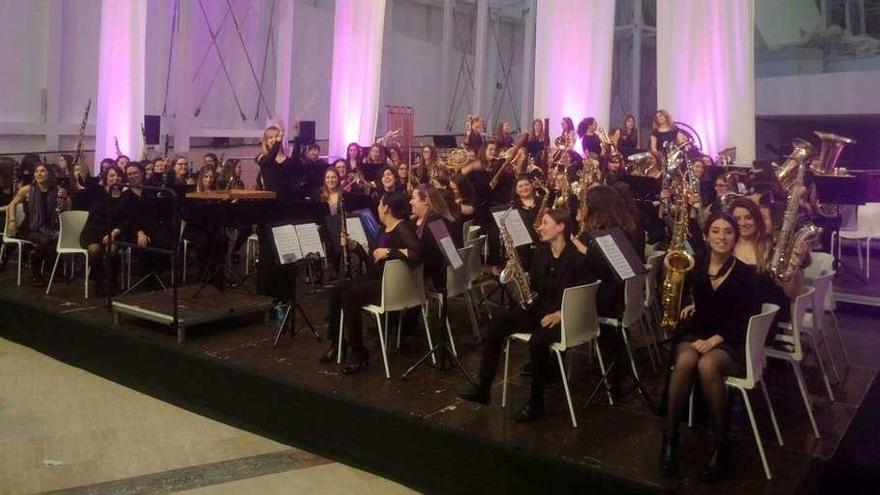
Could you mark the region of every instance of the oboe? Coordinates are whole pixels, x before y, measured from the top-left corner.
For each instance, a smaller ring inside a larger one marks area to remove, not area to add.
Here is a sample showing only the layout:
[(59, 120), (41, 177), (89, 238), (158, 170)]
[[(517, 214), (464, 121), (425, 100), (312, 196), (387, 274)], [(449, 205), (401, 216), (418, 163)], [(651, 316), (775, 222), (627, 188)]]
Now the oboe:
[(346, 221), (346, 214), (343, 194), (340, 190), (339, 194), (337, 213), (340, 218), (340, 232), (342, 238), (346, 239), (346, 243), (342, 244), (342, 253), (341, 270), (343, 275), (346, 279), (351, 278), (350, 253), (347, 241), (348, 237)]

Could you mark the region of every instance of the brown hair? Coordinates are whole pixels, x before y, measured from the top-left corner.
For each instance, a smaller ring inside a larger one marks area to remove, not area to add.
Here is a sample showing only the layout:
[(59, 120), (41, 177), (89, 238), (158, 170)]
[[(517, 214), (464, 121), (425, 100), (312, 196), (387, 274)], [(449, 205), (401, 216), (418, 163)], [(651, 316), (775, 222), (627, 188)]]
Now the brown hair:
[(548, 215), (556, 224), (564, 224), (565, 226), (563, 233), (564, 238), (567, 240), (570, 236), (572, 232), (572, 225), (571, 212), (567, 209), (551, 209), (546, 211), (545, 215)]
[(449, 222), (455, 222), (455, 218), (441, 191), (432, 187), (428, 187), (424, 183), (413, 189), (420, 199), (427, 202), (430, 210), (436, 213)]
[(737, 208), (746, 209), (752, 217), (755, 224), (756, 231), (754, 240), (758, 272), (762, 273), (766, 271), (767, 267), (767, 259), (770, 249), (772, 240), (758, 205), (751, 200), (746, 198), (736, 198), (731, 203), (728, 209), (728, 213), (735, 218), (734, 211)]
[(633, 233), (635, 229), (635, 221), (629, 209), (616, 189), (610, 186), (598, 185), (589, 188), (587, 193), (584, 223), (584, 231), (591, 234), (598, 231), (615, 227), (621, 228), (628, 233)]
[(657, 131), (658, 127), (656, 116), (658, 114), (664, 115), (666, 122), (671, 128), (675, 128), (671, 115), (667, 110), (663, 109), (659, 109), (655, 112), (655, 116), (652, 120), (652, 128)]

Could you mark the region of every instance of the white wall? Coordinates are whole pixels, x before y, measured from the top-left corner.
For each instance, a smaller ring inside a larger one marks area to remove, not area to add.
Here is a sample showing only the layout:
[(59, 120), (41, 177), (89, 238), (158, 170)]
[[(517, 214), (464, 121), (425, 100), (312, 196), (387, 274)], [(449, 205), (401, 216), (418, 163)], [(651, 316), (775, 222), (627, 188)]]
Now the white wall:
[(760, 78), (756, 79), (756, 116), (814, 115), (880, 115), (880, 98), (876, 97), (880, 82), (880, 71), (861, 71)]

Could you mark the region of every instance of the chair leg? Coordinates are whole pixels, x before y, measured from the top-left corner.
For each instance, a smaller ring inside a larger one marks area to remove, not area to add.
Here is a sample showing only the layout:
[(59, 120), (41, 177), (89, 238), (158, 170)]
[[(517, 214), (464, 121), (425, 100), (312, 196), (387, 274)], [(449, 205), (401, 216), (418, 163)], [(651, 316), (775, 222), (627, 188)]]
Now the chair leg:
[(188, 254), (187, 256), (188, 247), (186, 242), (184, 241), (183, 246), (182, 275), (182, 281), (185, 285), (187, 277), (187, 260)]
[[(89, 285), (88, 287), (90, 272), (90, 267), (89, 263), (88, 254), (85, 254), (84, 282), (84, 298), (87, 300), (89, 296)], [(73, 264), (73, 255), (71, 258)]]
[(778, 424), (777, 419), (765, 384), (762, 379), (758, 384), (761, 389), (767, 406), (770, 414), (771, 420), (779, 445), (782, 446), (784, 445), (782, 436)]
[(22, 262), (22, 257), (23, 247), (20, 243), (18, 246), (18, 253), (17, 276), (17, 285), (20, 286), (21, 284)]
[(860, 240), (856, 240), (857, 253), (858, 257), (859, 267), (860, 269), (864, 270), (864, 263), (862, 255), (861, 246), (861, 242)]
[(451, 350), (454, 356), (458, 357), (451, 326), (448, 317), (445, 320), (445, 322), (447, 331)]
[(820, 337), (816, 343), (818, 345), (820, 342), (827, 356), (833, 373), (835, 377), (835, 383), (841, 383), (841, 376), (833, 354), (828, 344), (827, 336), (824, 330), (824, 322), (820, 320), (824, 315), (824, 311), (820, 311), (820, 319), (817, 319), (815, 310), (813, 314), (814, 318), (814, 333)]
[(833, 392), (831, 386), (823, 360), (819, 352), (814, 339), (809, 337), (809, 334), (803, 334), (809, 338), (803, 340), (809, 341), (809, 344), (814, 354), (819, 365), (820, 371), (823, 377), (823, 378), (829, 398), (833, 403), (835, 400)]
[(502, 385), (502, 408), (506, 408), (507, 388), (508, 382), (509, 360), (510, 339), (508, 336), (505, 340), (504, 357), (504, 369)]
[(477, 342), (482, 341), (482, 336), (480, 332), (474, 308), (474, 302), (469, 290), (465, 291), (464, 295), (466, 302), (468, 313), (474, 336)]
[(652, 344), (654, 340), (647, 319), (647, 315), (643, 314), (639, 319), (639, 323), (642, 328), (645, 337), (647, 341), (647, 349), (653, 373), (657, 374), (657, 362), (659, 362), (659, 354), (655, 360), (654, 350)]
[(820, 439), (820, 436), (814, 416), (810, 399), (806, 387), (804, 378), (799, 363), (794, 362), (790, 362), (796, 378), (797, 382), (807, 413), (809, 419), (816, 439)]
[[(375, 316), (378, 327), (378, 331), (379, 335), (381, 351), (382, 355), (385, 372), (386, 379), (390, 379), (390, 371), (388, 363), (385, 340), (384, 330), (382, 324), (381, 318), (378, 313)], [(385, 314), (387, 323), (387, 311)]]
[(338, 335), (337, 363), (337, 364), (341, 364), (341, 359), (343, 348), (343, 332), (344, 312), (340, 310), (340, 317)]
[(632, 352), (630, 346), (629, 340), (627, 334), (627, 328), (623, 326), (619, 327), (619, 328), (623, 338), (626, 350), (634, 375), (637, 380), (640, 380), (637, 369)]
[[(424, 306), (420, 306), (420, 310), (426, 334), (428, 345), (428, 350), (433, 350), (434, 347), (427, 318), (427, 311)], [(432, 363), (436, 365), (437, 363), (436, 357), (436, 353), (431, 352)], [(451, 336), (451, 329), (450, 331), (450, 338)], [(448, 326), (448, 320), (447, 323)]]
[(45, 294), (48, 295), (50, 291), (54, 278), (59, 262), (61, 255), (59, 252), (57, 255), (56, 253), (56, 259), (54, 263), (53, 269), (51, 273), (50, 278)]
[(830, 313), (836, 334), (844, 357), (844, 362), (845, 366), (849, 367), (849, 361), (848, 354), (845, 343), (842, 337), (839, 326), (835, 311), (831, 309)]
[(569, 387), (561, 354), (559, 351), (554, 349), (554, 353), (556, 354), (557, 360), (562, 377), (562, 381), (571, 417), (572, 424), (574, 428), (577, 428), (577, 422), (575, 413), (570, 392)]
[[(594, 346), (597, 358), (602, 376), (605, 376), (606, 370), (599, 345), (597, 340), (594, 340)], [(614, 404), (610, 386), (606, 378), (605, 382), (605, 386), (607, 397), (608, 397), (609, 405), (613, 406)]]
[(753, 433), (757, 446), (762, 464), (764, 469), (765, 475), (768, 480), (772, 479), (771, 474), (762, 443), (760, 433), (758, 429), (748, 395), (746, 390), (737, 387), (742, 394), (747, 411)]
[[(406, 309), (401, 311), (398, 316), (397, 335), (396, 347), (398, 351), (400, 350), (402, 329), (402, 324)], [(386, 327), (387, 325), (387, 319), (386, 321)], [(387, 339), (387, 333), (386, 336)]]

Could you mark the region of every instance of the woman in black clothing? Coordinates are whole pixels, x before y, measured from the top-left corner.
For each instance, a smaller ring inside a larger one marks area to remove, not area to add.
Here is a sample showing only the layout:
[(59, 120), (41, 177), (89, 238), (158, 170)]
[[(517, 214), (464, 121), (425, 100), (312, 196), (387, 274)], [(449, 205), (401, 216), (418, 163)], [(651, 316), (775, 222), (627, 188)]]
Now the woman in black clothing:
[(475, 214), (475, 203), (476, 199), (473, 184), (469, 181), (467, 177), (461, 174), (454, 174), (449, 184), (460, 220), (465, 222), (473, 218)]
[(722, 476), (730, 460), (729, 445), (727, 439), (727, 395), (724, 382), (725, 377), (742, 373), (744, 369), (746, 335), (749, 318), (757, 311), (759, 304), (754, 291), (756, 272), (734, 257), (733, 252), (740, 233), (736, 220), (723, 212), (715, 212), (706, 221), (703, 232), (708, 246), (709, 256), (698, 259), (693, 270), (688, 275), (688, 281), (692, 289), (693, 303), (681, 310), (682, 321), (676, 335), (675, 363), (669, 382), (667, 420), (660, 460), (661, 473), (666, 477), (674, 476), (678, 469), (678, 426), (680, 414), (691, 391), (694, 375), (698, 376), (714, 422), (715, 450), (702, 475), (704, 481), (716, 481)]
[(510, 123), (506, 121), (501, 121), (498, 125), (495, 135), (495, 142), (499, 150), (506, 150), (514, 145), (514, 138), (512, 132), (512, 127)]
[(464, 138), (465, 140), (464, 147), (468, 150), (474, 153), (478, 153), (484, 143), (482, 132), (483, 121), (479, 115), (473, 115), (469, 114), (467, 117), (466, 130)]
[(105, 170), (102, 179), (103, 187), (94, 196), (91, 202), (87, 221), (80, 236), (80, 246), (88, 251), (91, 276), (94, 281), (96, 297), (104, 297), (106, 289), (112, 295), (116, 293), (119, 273), (119, 248), (113, 244), (125, 230), (124, 223), (125, 216), (122, 211), (122, 183), (123, 173), (120, 168), (113, 166)]
[(625, 156), (634, 153), (634, 150), (640, 147), (640, 134), (637, 126), (637, 122), (635, 116), (629, 114), (625, 116), (622, 127), (616, 130), (611, 137), (618, 149)]
[(44, 163), (38, 163), (33, 169), (33, 178), (31, 183), (20, 188), (7, 207), (7, 235), (16, 237), (16, 208), (19, 203), (25, 203), (25, 221), (22, 225), (25, 231), (18, 236), (32, 242), (34, 246), (31, 257), (32, 277), (32, 285), (41, 287), (45, 283), (43, 278), (42, 267), (44, 261), (51, 259), (59, 235), (56, 215), (61, 201), (60, 210), (67, 210), (70, 206), (70, 199), (60, 196), (49, 166)]
[(425, 185), (420, 185), (413, 190), (409, 203), (412, 209), (414, 220), (414, 227), (421, 244), (421, 252), (424, 263), (425, 277), (433, 282), (435, 288), (439, 290), (443, 286), (445, 267), (440, 249), (429, 227), (429, 223), (439, 220), (443, 221), (456, 246), (461, 246), (461, 229), (442, 196), (440, 191)]
[[(536, 231), (534, 225), (542, 203), (542, 197), (537, 193), (531, 180), (528, 176), (522, 175), (517, 178), (512, 204), (518, 211), (532, 239), (535, 240), (540, 239)], [(528, 244), (516, 247), (517, 253), (525, 269), (530, 270), (535, 250), (535, 244)]]
[(534, 421), (544, 414), (544, 390), (551, 367), (549, 347), (561, 339), (561, 304), (563, 291), (567, 288), (576, 286), (584, 282), (583, 257), (568, 240), (570, 233), (569, 228), (571, 220), (567, 211), (550, 210), (543, 216), (541, 225), (538, 230), (541, 241), (530, 272), (531, 290), (537, 293), (537, 299), (527, 311), (518, 307), (505, 315), (492, 320), (486, 339), (480, 366), (478, 385), (459, 396), (463, 399), (487, 405), (490, 401), (490, 389), (495, 376), (506, 338), (513, 333), (524, 332), (532, 334), (529, 344), (530, 357), (533, 369), (530, 399), (517, 415), (516, 420), (520, 422)]
[(670, 114), (665, 110), (661, 109), (656, 112), (653, 125), (653, 130), (650, 136), (650, 151), (656, 156), (663, 155), (667, 147), (685, 142), (685, 138), (675, 125)]
[[(289, 220), (290, 209), (294, 199), (290, 186), (292, 172), (298, 161), (297, 156), (287, 156), (283, 150), (283, 132), (278, 126), (270, 126), (264, 131), (261, 148), (261, 154), (256, 158), (260, 171), (259, 187), (263, 190), (275, 191), (278, 208), (266, 219), (267, 223), (260, 225), (257, 230), (261, 249), (260, 262), (257, 271), (257, 281), (258, 293), (270, 296), (281, 301), (291, 301), (293, 294), (293, 286), (295, 278), (295, 270), (292, 264), (280, 265), (271, 230), (271, 223)], [(294, 133), (298, 132), (295, 126)]]
[(545, 171), (546, 171), (546, 167), (544, 163), (544, 151), (547, 144), (545, 141), (546, 137), (545, 134), (543, 121), (540, 119), (535, 119), (532, 123), (532, 131), (527, 142), (526, 141), (525, 147), (528, 152), (530, 159), (534, 160), (535, 164)]
[(340, 317), (344, 311), (344, 335), (347, 340), (349, 350), (343, 374), (353, 374), (359, 372), (368, 363), (368, 353), (363, 344), (361, 320), (361, 307), (366, 304), (378, 302), (380, 298), (383, 272), (385, 261), (395, 259), (405, 260), (410, 267), (417, 266), (421, 261), (421, 245), (412, 225), (407, 219), (408, 202), (406, 197), (402, 192), (396, 191), (385, 195), (380, 199), (378, 208), (379, 218), (384, 228), (371, 255), (366, 255), (366, 247), (346, 238), (341, 239), (342, 243), (348, 243), (350, 249), (357, 251), (361, 259), (369, 260), (370, 264), (366, 273), (360, 277), (341, 282), (331, 290), (328, 300), (328, 337), (331, 342), (330, 348), (321, 356), (320, 361), (326, 363), (336, 360)]
[(578, 136), (581, 138), (582, 148), (585, 157), (592, 153), (599, 157), (602, 153), (602, 143), (597, 133), (598, 123), (594, 117), (589, 117), (584, 119), (579, 123), (577, 131)]

